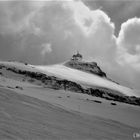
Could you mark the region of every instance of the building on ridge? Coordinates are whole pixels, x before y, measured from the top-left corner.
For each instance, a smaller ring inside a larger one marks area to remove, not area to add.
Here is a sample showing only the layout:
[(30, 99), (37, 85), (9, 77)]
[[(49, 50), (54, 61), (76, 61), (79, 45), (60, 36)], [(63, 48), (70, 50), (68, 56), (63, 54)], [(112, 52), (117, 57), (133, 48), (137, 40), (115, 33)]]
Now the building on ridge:
[(77, 50), (77, 54), (74, 54), (71, 59), (72, 60), (77, 61), (81, 61), (83, 57), (82, 56)]

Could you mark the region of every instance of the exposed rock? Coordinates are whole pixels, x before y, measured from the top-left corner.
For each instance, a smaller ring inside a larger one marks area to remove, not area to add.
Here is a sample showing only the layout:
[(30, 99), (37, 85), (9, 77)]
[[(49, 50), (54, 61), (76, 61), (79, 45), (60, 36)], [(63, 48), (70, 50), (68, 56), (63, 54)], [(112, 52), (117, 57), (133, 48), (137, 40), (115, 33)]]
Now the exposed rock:
[(91, 88), (87, 89), (86, 88), (86, 93), (93, 96), (104, 98), (108, 100), (116, 101), (125, 103), (130, 104), (136, 105), (140, 106), (140, 98), (132, 96), (126, 96), (114, 94), (110, 92), (106, 92), (102, 90), (98, 89), (94, 89)]
[(15, 72), (13, 73), (24, 75), (26, 77), (31, 78), (28, 81), (28, 82), (33, 83), (35, 79), (36, 80), (41, 81), (45, 86), (50, 88), (57, 89), (57, 90), (61, 89), (77, 92), (83, 93), (84, 90), (83, 89), (81, 85), (74, 82), (63, 79), (58, 78), (54, 76), (48, 76), (45, 74), (39, 72), (35, 72), (29, 71), (18, 69), (14, 67), (12, 67), (4, 66), (3, 64), (2, 68), (4, 68), (8, 71)]
[(93, 101), (97, 103), (103, 103), (101, 101), (95, 100)]
[(98, 66), (96, 62), (91, 62), (77, 61), (71, 60), (67, 62), (66, 61), (65, 66), (66, 66), (76, 69), (86, 72), (88, 72), (94, 74), (95, 74), (102, 77), (106, 77), (106, 73), (101, 70), (99, 66)]
[(109, 103), (112, 105), (118, 105), (115, 103)]
[(16, 86), (15, 88), (22, 90), (24, 89), (20, 86)]

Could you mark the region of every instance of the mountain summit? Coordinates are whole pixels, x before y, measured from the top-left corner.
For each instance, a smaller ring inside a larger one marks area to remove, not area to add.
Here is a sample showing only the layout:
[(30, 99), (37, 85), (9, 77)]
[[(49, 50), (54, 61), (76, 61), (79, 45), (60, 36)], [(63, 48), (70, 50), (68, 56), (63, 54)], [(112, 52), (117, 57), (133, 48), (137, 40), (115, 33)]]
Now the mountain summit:
[(83, 57), (78, 51), (76, 55), (75, 53), (70, 60), (63, 65), (76, 69), (86, 72), (93, 74), (95, 74), (101, 77), (105, 77), (105, 78), (107, 77), (105, 72), (103, 72), (99, 66), (98, 66), (96, 62), (87, 62), (82, 59)]

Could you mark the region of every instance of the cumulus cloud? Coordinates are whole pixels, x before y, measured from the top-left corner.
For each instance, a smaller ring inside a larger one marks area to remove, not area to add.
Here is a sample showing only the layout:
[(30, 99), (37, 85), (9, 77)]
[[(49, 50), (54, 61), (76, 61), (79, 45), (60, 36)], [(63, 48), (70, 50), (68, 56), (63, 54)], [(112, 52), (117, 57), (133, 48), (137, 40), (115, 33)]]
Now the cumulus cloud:
[(0, 34), (7, 35), (7, 34), (16, 35), (21, 33), (22, 34), (23, 32), (35, 34), (39, 34), (40, 32), (40, 28), (35, 26), (35, 25), (32, 21), (32, 20), (39, 11), (43, 6), (44, 2), (42, 1), (34, 2), (29, 0), (25, 1), (12, 0), (10, 1), (0, 1), (0, 19), (1, 17), (0, 24)]
[(52, 51), (51, 44), (49, 43), (45, 43), (47, 44), (42, 44), (42, 49), (41, 54), (44, 55), (47, 53), (51, 53)]
[(140, 19), (138, 18), (133, 18), (131, 19), (130, 19), (124, 23), (122, 24), (120, 32), (117, 40), (118, 48), (118, 62), (123, 65), (123, 64), (127, 64), (131, 66), (137, 70), (140, 70), (139, 68), (140, 64), (140, 36), (139, 38), (140, 34)]
[(99, 24), (104, 24), (104, 23), (109, 25), (110, 27), (114, 29), (114, 25), (111, 21), (107, 14), (101, 10), (100, 9), (94, 10), (93, 11), (88, 8), (85, 4), (80, 1), (72, 3), (66, 6), (70, 6), (69, 7), (73, 12), (74, 19), (76, 23), (81, 29), (84, 33), (85, 35), (90, 36), (88, 35), (95, 33), (97, 29), (98, 31), (99, 26), (102, 26)]
[[(16, 1), (10, 2), (3, 2), (1, 10), (1, 16), (0, 14), (1, 19), (0, 34), (6, 34), (15, 33), (19, 36), (20, 34), (21, 36), (23, 47), (30, 46), (25, 41), (25, 36), (29, 35), (31, 36), (36, 35), (34, 36), (39, 36), (40, 40), (43, 40), (42, 44), (47, 41), (52, 42), (56, 45), (61, 46), (60, 50), (67, 48), (70, 53), (76, 49), (81, 50), (84, 52), (90, 52), (94, 53), (94, 55), (98, 53), (99, 48), (102, 48), (102, 55), (107, 49), (109, 49), (112, 44), (113, 37), (112, 36), (114, 32), (114, 25), (111, 21), (107, 14), (100, 10), (90, 10), (83, 2), (79, 1), (62, 1), (45, 1), (41, 2), (27, 1), (20, 2)], [(71, 41), (70, 46), (67, 42)], [(67, 47), (62, 44), (67, 44)], [(52, 48), (58, 50), (56, 47)], [(33, 43), (33, 38), (32, 41)]]
[(75, 38), (80, 38), (80, 40), (85, 40), (84, 41), (84, 43), (81, 41), (82, 43), (81, 45), (80, 41), (74, 41), (79, 43), (76, 44), (76, 45), (78, 49), (80, 49), (84, 54), (88, 56), (88, 55), (96, 57), (101, 57), (106, 56), (104, 58), (109, 55), (106, 54), (111, 50), (112, 51), (114, 51), (115, 47), (114, 48), (115, 44), (114, 27), (115, 29), (114, 23), (111, 22), (111, 20), (106, 13), (99, 9), (93, 10), (89, 9), (83, 2), (79, 1), (75, 2), (66, 3), (64, 4), (64, 8), (69, 9), (71, 10), (72, 16), (72, 20), (73, 18), (75, 28), (79, 29), (78, 32), (80, 35), (73, 32), (73, 33), (75, 36)]

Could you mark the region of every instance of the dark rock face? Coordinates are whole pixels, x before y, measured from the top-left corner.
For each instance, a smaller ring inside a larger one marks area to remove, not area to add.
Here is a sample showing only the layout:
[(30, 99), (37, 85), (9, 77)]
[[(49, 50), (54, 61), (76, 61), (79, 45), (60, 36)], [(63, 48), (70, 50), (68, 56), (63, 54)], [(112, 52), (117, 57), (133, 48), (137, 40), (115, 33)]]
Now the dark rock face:
[(22, 75), (26, 77), (30, 78), (32, 79), (28, 80), (28, 82), (33, 83), (35, 79), (36, 80), (37, 80), (41, 82), (45, 87), (52, 88), (57, 90), (62, 89), (71, 91), (75, 92), (79, 92), (82, 93), (83, 91), (83, 89), (81, 85), (74, 82), (63, 79), (58, 78), (54, 76), (48, 76), (45, 74), (39, 72), (35, 72), (29, 71), (18, 69), (14, 67), (10, 67), (2, 65), (0, 67), (5, 69), (8, 71), (10, 71), (14, 73)]
[(110, 92), (106, 92), (102, 90), (98, 89), (89, 88), (85, 90), (85, 93), (90, 95), (103, 98), (109, 100), (116, 101), (129, 104), (136, 105), (140, 106), (140, 98), (132, 96), (125, 96), (121, 95), (123, 96), (115, 94), (114, 94)]
[(76, 69), (86, 72), (88, 72), (94, 74), (95, 74), (102, 77), (106, 77), (106, 73), (103, 72), (97, 64), (96, 62), (91, 62), (77, 61), (72, 60), (70, 61), (66, 63), (65, 62), (65, 66), (66, 66)]

